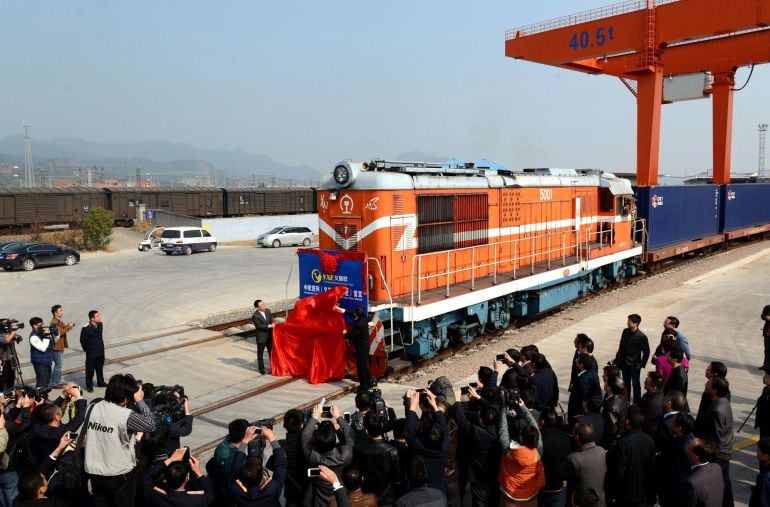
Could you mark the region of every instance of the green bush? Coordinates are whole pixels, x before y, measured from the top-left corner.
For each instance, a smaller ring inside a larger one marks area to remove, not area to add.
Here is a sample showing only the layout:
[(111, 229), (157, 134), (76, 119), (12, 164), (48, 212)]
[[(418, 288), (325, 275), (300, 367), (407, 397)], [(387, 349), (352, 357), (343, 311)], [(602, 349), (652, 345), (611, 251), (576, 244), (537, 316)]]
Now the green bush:
[(96, 249), (94, 250), (105, 249), (109, 244), (111, 239), (113, 220), (113, 214), (109, 211), (98, 207), (90, 210), (83, 220), (83, 230), (84, 242), (87, 248)]

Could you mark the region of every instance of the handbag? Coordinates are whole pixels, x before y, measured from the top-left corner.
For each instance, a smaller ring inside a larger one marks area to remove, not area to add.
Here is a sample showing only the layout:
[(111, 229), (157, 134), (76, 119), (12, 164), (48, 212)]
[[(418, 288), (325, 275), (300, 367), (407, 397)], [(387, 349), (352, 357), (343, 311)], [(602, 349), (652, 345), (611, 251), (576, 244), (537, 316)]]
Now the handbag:
[(85, 458), (85, 450), (83, 444), (90, 417), (94, 405), (88, 407), (85, 419), (77, 439), (74, 450), (61, 456), (57, 465), (57, 469), (61, 478), (62, 485), (65, 490), (73, 491), (78, 490), (82, 487), (83, 481), (85, 474), (84, 466)]

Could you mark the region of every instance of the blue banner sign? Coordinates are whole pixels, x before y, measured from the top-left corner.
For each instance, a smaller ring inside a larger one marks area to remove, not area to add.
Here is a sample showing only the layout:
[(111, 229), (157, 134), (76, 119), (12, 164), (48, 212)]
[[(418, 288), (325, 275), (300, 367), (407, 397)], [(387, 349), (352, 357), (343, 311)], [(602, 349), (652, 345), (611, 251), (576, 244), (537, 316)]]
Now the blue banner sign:
[(368, 312), (367, 267), (367, 257), (365, 253), (342, 251), (329, 251), (314, 249), (298, 249), (300, 282), (299, 293), (300, 299), (316, 295), (338, 286), (345, 286), (348, 290), (346, 294), (340, 301), (338, 305), (347, 310), (353, 310), (358, 306), (362, 306)]

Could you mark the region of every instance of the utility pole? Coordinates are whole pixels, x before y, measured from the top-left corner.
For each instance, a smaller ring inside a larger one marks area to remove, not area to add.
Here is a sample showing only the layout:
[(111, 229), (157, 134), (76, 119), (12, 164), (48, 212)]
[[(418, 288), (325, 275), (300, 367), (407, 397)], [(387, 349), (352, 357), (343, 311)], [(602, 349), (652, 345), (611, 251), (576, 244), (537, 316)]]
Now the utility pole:
[(25, 187), (31, 188), (35, 186), (35, 179), (31, 155), (31, 147), (29, 131), (30, 124), (28, 120), (24, 120), (22, 123), (25, 133), (24, 138), (25, 160)]
[(759, 132), (759, 161), (757, 165), (757, 178), (761, 178), (765, 176), (765, 140), (767, 137), (767, 123), (761, 123), (756, 127)]

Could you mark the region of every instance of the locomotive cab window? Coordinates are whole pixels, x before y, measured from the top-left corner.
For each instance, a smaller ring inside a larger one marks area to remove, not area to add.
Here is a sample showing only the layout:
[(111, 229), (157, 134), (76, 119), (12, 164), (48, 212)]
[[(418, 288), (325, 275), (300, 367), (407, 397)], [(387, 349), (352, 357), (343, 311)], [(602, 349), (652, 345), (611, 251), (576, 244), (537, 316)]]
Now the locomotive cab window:
[(615, 211), (615, 198), (609, 189), (602, 188), (599, 193), (599, 203), (600, 211), (604, 213), (611, 213)]

